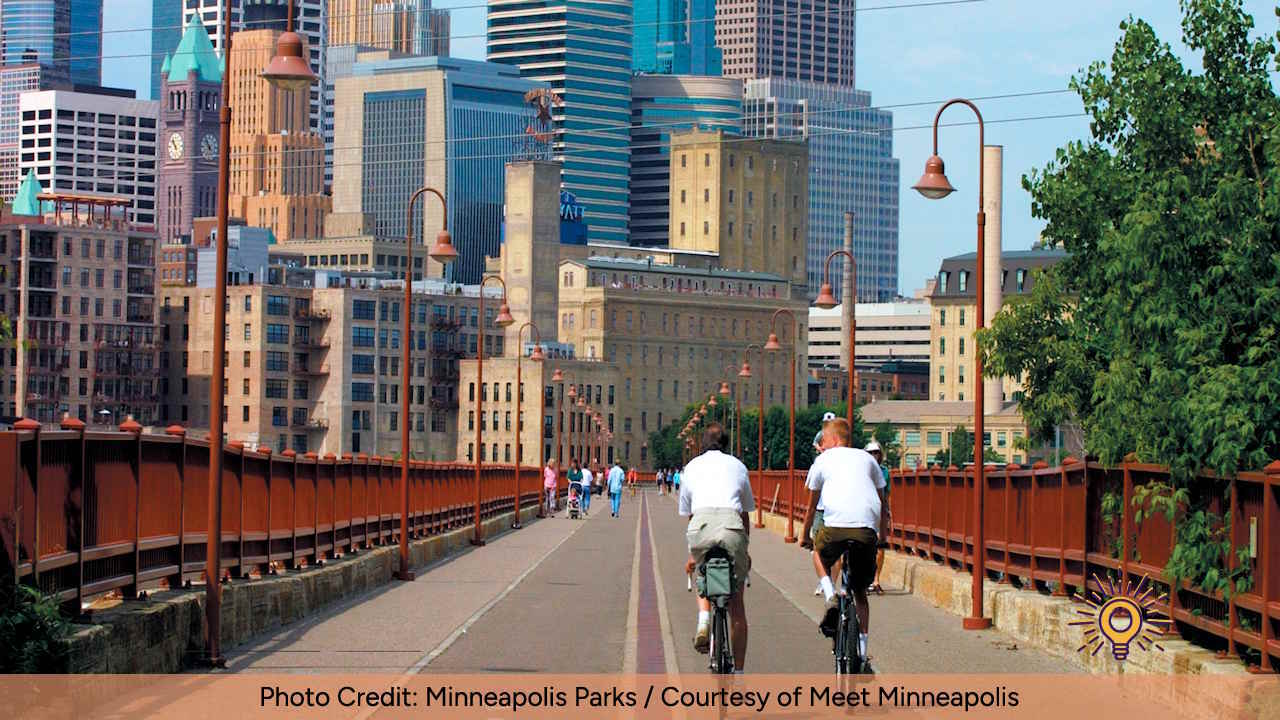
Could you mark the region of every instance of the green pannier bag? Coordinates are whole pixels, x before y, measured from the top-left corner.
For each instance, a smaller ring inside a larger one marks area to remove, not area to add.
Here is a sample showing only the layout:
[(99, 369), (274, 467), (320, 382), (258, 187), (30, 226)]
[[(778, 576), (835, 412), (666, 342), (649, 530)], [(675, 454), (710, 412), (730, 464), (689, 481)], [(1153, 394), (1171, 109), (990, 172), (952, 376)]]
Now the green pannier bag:
[(733, 570), (731, 561), (727, 558), (719, 557), (706, 558), (703, 566), (704, 570), (703, 575), (699, 578), (698, 589), (700, 596), (708, 598), (725, 597), (732, 595), (733, 589)]

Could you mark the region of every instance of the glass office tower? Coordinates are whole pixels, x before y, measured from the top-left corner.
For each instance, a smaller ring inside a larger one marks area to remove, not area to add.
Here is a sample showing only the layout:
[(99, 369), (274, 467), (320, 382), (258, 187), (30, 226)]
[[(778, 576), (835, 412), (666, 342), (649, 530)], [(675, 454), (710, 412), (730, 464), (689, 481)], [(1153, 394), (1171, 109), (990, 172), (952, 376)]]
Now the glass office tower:
[(564, 103), (553, 108), (553, 158), (563, 161), (563, 186), (584, 207), (590, 240), (625, 244), (629, 237), (629, 192), (632, 60), (632, 1), (624, 0), (490, 0), (487, 13), (487, 60), (518, 67), (523, 78), (547, 82)]
[(722, 54), (715, 41), (715, 0), (634, 0), (633, 68), (636, 72), (687, 75), (722, 75)]
[[(857, 263), (858, 302), (884, 302), (898, 296), (899, 190), (899, 161), (893, 157), (893, 118), (890, 112), (872, 107), (870, 92), (827, 84), (774, 78), (746, 81), (744, 105), (744, 133), (751, 136), (781, 138), (807, 138), (810, 152), (809, 235), (807, 245), (807, 274), (810, 295), (815, 297), (821, 283), (824, 261), (830, 252), (843, 248), (844, 212), (855, 212), (853, 250)], [(832, 274), (839, 278), (844, 269), (839, 259), (832, 263)], [(839, 296), (839, 282), (833, 285)]]
[(33, 56), (39, 64), (65, 71), (73, 83), (95, 85), (101, 84), (102, 22), (102, 0), (0, 0), (0, 37), (3, 41), (3, 64), (21, 64)]
[(742, 123), (742, 81), (733, 78), (669, 75), (638, 75), (633, 80), (631, 183), (631, 244), (653, 247), (667, 245), (669, 240), (670, 133), (674, 129), (698, 128), (711, 130), (720, 129), (740, 135)]

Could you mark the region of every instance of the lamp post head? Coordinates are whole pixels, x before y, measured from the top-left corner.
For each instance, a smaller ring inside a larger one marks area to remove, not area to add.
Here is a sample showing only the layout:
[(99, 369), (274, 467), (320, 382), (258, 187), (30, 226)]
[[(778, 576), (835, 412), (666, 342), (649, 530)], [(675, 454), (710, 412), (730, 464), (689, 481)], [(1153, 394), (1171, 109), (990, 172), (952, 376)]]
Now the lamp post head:
[(261, 73), (261, 77), (279, 90), (294, 91), (305, 89), (317, 79), (304, 56), (302, 36), (290, 31), (280, 35), (277, 42), (275, 55), (271, 58), (266, 69)]
[[(571, 401), (577, 397), (576, 386), (572, 385), (568, 388), (567, 396)], [(560, 380), (563, 380), (563, 375), (559, 368), (556, 372)]]
[(717, 406), (717, 402), (714, 396), (709, 399), (709, 400), (707, 404), (708, 407), (712, 407), (713, 408)]
[(535, 345), (529, 357), (530, 360), (538, 362), (545, 360), (545, 356), (541, 348), (541, 345)]
[(451, 234), (446, 230), (441, 230), (437, 236), (437, 242), (431, 249), (428, 254), (431, 259), (442, 264), (446, 264), (454, 262), (457, 258), (458, 254), (451, 241)]
[(586, 406), (585, 398), (581, 397), (579, 397), (577, 402), (577, 406), (580, 408), (585, 408)]
[(748, 378), (752, 377), (751, 369), (748, 362), (744, 361), (743, 365), (738, 374), (738, 377), (743, 378)]
[(913, 188), (927, 199), (942, 199), (956, 190), (949, 182), (945, 174), (945, 166), (943, 160), (938, 155), (932, 155), (926, 162), (924, 173)]
[(558, 368), (554, 370), (552, 377), (552, 382), (563, 382), (564, 378), (562, 370)]
[(838, 303), (832, 291), (832, 287), (829, 282), (823, 282), (821, 286), (819, 294), (814, 303), (816, 307), (824, 309), (830, 309), (835, 307)]
[(779, 351), (782, 347), (775, 332), (771, 332), (763, 348), (765, 351)]
[(494, 322), (499, 327), (507, 327), (515, 322), (514, 317), (511, 315), (509, 306), (504, 298), (504, 300), (500, 306), (498, 314)]
[(719, 391), (718, 391), (720, 395), (725, 396), (730, 395), (731, 391), (727, 382), (728, 381), (722, 381), (720, 384)]

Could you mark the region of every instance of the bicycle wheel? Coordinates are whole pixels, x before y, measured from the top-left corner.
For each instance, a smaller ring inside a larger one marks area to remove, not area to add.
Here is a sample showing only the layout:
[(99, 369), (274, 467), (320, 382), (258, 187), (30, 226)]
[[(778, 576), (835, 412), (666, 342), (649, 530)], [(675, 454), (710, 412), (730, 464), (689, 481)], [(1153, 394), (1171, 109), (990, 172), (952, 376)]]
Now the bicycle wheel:
[(726, 609), (718, 608), (716, 615), (720, 641), (716, 646), (716, 652), (718, 656), (719, 674), (732, 674), (734, 670), (734, 658), (731, 643), (728, 614)]
[(846, 618), (847, 612), (847, 600), (843, 596), (839, 600), (839, 620), (833, 640), (833, 651), (835, 670), (836, 675), (844, 675), (849, 673), (849, 667), (847, 653), (849, 642)]

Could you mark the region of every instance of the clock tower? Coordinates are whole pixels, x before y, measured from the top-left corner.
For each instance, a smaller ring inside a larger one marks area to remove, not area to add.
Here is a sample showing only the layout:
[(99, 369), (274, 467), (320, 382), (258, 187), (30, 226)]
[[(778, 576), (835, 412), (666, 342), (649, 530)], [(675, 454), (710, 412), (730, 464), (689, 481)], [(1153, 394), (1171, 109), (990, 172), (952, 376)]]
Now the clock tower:
[(212, 216), (216, 214), (219, 129), (219, 114), (223, 66), (214, 49), (204, 26), (196, 15), (191, 15), (175, 51), (162, 62), (160, 82), (160, 114), (157, 167), (157, 228), (161, 244), (177, 243), (183, 235), (191, 236), (194, 218)]

